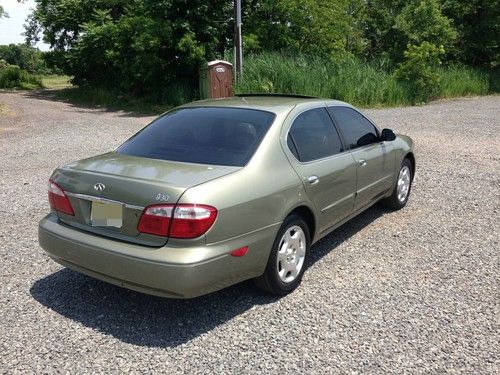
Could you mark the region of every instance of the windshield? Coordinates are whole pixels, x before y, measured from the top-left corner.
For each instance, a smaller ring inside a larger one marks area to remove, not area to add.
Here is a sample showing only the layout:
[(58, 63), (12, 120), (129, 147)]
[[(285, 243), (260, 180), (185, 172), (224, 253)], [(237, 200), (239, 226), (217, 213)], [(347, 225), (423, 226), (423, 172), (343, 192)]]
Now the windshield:
[(252, 156), (275, 118), (275, 114), (257, 110), (230, 108), (204, 107), (194, 107), (174, 110), (157, 119), (128, 140), (116, 150), (122, 154), (157, 159), (203, 164), (234, 166), (244, 166)]

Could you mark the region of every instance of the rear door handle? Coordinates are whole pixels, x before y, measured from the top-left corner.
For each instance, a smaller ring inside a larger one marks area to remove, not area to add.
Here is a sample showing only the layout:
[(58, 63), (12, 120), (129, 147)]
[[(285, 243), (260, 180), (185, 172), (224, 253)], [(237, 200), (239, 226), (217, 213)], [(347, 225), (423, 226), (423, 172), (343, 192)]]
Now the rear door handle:
[(358, 164), (362, 167), (366, 165), (367, 164), (366, 161), (367, 160), (361, 159), (359, 161), (358, 159)]
[(312, 185), (314, 185), (318, 183), (319, 181), (319, 177), (315, 175), (311, 176), (310, 175), (307, 179), (308, 182)]

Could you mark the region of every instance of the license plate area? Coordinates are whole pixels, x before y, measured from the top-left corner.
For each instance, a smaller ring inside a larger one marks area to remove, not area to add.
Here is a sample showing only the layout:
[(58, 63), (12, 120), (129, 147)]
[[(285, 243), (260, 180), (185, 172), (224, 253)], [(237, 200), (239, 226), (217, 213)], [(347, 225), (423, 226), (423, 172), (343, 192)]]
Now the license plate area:
[(118, 203), (112, 203), (96, 201), (91, 201), (91, 215), (90, 217), (91, 225), (95, 227), (110, 227), (121, 228), (123, 224), (123, 205)]

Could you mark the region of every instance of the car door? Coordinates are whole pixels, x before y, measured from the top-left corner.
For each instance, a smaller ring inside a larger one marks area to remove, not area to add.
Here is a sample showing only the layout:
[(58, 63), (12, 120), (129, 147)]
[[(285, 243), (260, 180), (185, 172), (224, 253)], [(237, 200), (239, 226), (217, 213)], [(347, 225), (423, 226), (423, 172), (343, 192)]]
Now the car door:
[(332, 106), (327, 109), (332, 115), (344, 139), (346, 145), (349, 149), (356, 162), (357, 175), (357, 179), (355, 199), (355, 210), (360, 209), (378, 199), (388, 192), (391, 187), (394, 168), (395, 158), (392, 145), (388, 142), (380, 142), (379, 131), (364, 115), (352, 108), (344, 106)]
[(313, 203), (319, 213), (318, 221), (320, 232), (326, 230), (350, 214), (354, 206), (354, 199), (356, 175), (355, 162), (350, 152), (346, 152), (345, 148), (331, 118), (328, 113), (326, 107), (321, 107), (304, 111), (296, 117), (289, 129), (286, 140), (288, 148), (293, 155), (290, 159), (293, 167), (302, 180), (308, 197)]

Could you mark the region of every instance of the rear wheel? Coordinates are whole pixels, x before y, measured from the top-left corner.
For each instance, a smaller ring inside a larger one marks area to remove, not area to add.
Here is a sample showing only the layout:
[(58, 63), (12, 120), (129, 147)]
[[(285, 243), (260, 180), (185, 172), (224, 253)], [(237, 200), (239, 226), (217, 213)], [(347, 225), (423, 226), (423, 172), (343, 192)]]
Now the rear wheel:
[(410, 193), (411, 189), (413, 172), (412, 169), (412, 165), (409, 159), (405, 158), (402, 163), (400, 169), (398, 176), (398, 179), (394, 188), (392, 195), (388, 198), (382, 201), (385, 206), (389, 208), (397, 210), (402, 208), (406, 205), (409, 198)]
[(280, 295), (285, 295), (297, 288), (301, 281), (305, 268), (305, 264), (310, 244), (310, 238), (308, 226), (300, 216), (293, 214), (285, 219), (276, 237), (264, 274), (254, 280), (258, 287), (270, 293)]

